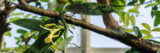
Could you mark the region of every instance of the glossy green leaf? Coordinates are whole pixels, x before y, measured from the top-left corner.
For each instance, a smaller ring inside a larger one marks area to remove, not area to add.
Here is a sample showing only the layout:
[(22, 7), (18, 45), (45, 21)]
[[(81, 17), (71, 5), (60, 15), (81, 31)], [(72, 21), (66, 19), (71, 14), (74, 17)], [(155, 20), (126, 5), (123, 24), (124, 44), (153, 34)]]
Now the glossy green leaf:
[(134, 6), (134, 8), (129, 10), (129, 12), (135, 13), (139, 13), (138, 8), (139, 10), (140, 5), (136, 6)]
[(145, 1), (146, 0), (139, 0), (142, 5)]
[(6, 46), (6, 42), (4, 40), (3, 45), (4, 49)]
[(133, 32), (133, 29), (125, 28), (125, 31), (128, 32)]
[(158, 5), (158, 3), (151, 3), (147, 5), (146, 4), (145, 8), (156, 5)]
[(155, 15), (154, 11), (157, 10), (158, 10), (158, 6), (153, 6), (151, 12), (152, 19)]
[(5, 35), (11, 37), (11, 33), (12, 32), (9, 31), (5, 32), (4, 36)]
[(20, 19), (13, 22), (13, 23), (17, 25), (31, 30), (40, 31), (41, 29), (40, 25), (44, 24), (43, 23), (42, 21), (33, 19)]
[(64, 50), (68, 45), (70, 43), (74, 36), (72, 36), (68, 37), (68, 38), (63, 40), (62, 42), (58, 44), (58, 49), (60, 50)]
[(31, 33), (26, 33), (23, 35), (24, 39), (26, 39), (31, 35), (33, 34)]
[(34, 19), (35, 19), (38, 17), (36, 16), (31, 17)]
[(146, 23), (142, 23), (141, 25), (148, 30), (151, 31), (151, 29), (150, 25), (149, 25)]
[(134, 5), (139, 1), (137, 0), (133, 0), (131, 1), (126, 5)]
[(124, 22), (125, 26), (128, 26), (129, 24), (129, 19), (130, 17), (129, 12), (125, 14), (125, 18)]
[(11, 15), (18, 16), (19, 15), (23, 15), (23, 13), (11, 13)]
[(58, 38), (58, 40), (56, 42), (56, 44), (58, 44), (64, 39), (62, 37)]
[(142, 35), (138, 27), (134, 26), (133, 29), (133, 30), (137, 37), (142, 37)]
[(75, 28), (75, 26), (71, 24), (70, 25), (74, 30)]
[(13, 18), (12, 18), (8, 21), (11, 23), (16, 20), (20, 19), (20, 17), (15, 17)]
[(160, 30), (159, 26), (158, 28), (155, 28), (151, 31), (155, 31), (159, 32)]
[(21, 39), (17, 37), (14, 38), (17, 40), (16, 44), (19, 44), (21, 41)]
[(98, 3), (94, 3), (88, 2), (89, 3), (85, 2), (75, 2), (73, 3), (72, 4), (67, 6), (66, 8), (67, 8), (69, 12), (81, 14), (92, 15), (99, 15), (108, 14), (114, 11), (116, 10), (114, 10), (109, 6), (107, 6), (103, 4)]
[(148, 39), (152, 37), (153, 37), (150, 31), (146, 30), (141, 30), (139, 31), (147, 36), (142, 37), (145, 39)]
[(160, 14), (159, 16), (160, 12), (160, 11), (154, 11), (156, 17), (154, 23), (154, 25), (155, 27), (159, 25), (160, 23)]
[(27, 33), (27, 31), (23, 29), (19, 29), (18, 28), (17, 33), (21, 33), (22, 34)]
[(41, 0), (39, 1), (45, 2), (49, 2), (49, 0)]
[(71, 0), (74, 2), (84, 2), (84, 0)]
[(12, 49), (8, 48), (4, 48), (0, 51), (10, 51)]
[(28, 18), (31, 14), (28, 14), (24, 16), (26, 17), (24, 18)]
[[(126, 4), (126, 0), (112, 0), (111, 2), (110, 0), (110, 5), (116, 6), (117, 5), (122, 5), (122, 6)], [(125, 7), (112, 7), (112, 8), (120, 11), (124, 10)]]
[(130, 17), (130, 21), (133, 27), (134, 25), (135, 27), (135, 17), (133, 15)]
[(120, 22), (124, 22), (125, 18), (124, 20), (125, 17), (125, 14), (127, 13), (124, 12), (120, 12), (119, 14), (120, 18)]

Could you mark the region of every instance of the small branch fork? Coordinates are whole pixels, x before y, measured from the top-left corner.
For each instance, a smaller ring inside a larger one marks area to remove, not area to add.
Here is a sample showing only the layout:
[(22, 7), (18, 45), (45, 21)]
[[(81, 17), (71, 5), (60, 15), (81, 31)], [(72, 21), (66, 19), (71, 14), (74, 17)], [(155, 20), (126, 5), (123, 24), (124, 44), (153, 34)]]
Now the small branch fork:
[[(160, 46), (158, 45), (153, 44), (155, 43), (150, 43), (150, 42), (141, 38), (134, 39), (126, 37), (125, 35), (116, 35), (112, 34), (110, 30), (109, 29), (108, 27), (107, 29), (99, 27), (89, 23), (90, 22), (87, 22), (83, 20), (79, 20), (74, 18), (70, 16), (64, 16), (64, 17), (67, 22), (68, 23), (73, 24), (77, 26), (79, 26), (83, 28), (85, 28), (98, 33), (111, 38), (114, 39), (115, 39), (123, 43), (132, 47), (135, 47), (136, 48), (143, 53), (156, 53), (156, 52)], [(9, 12), (5, 14), (7, 15), (4, 16), (5, 19), (2, 20), (5, 22), (7, 22), (3, 20), (6, 20), (9, 14), (11, 12), (16, 8), (18, 8), (22, 10), (37, 14), (44, 16), (46, 16), (59, 19), (60, 13), (55, 11), (56, 12), (53, 12), (39, 8), (34, 7), (27, 4), (29, 2), (33, 1), (37, 1), (35, 0), (28, 0), (24, 1), (26, 0), (18, 0), (19, 2), (20, 3), (8, 10)], [(112, 15), (110, 14), (106, 16), (103, 17), (112, 17), (111, 19), (109, 19), (111, 22), (112, 23), (108, 22), (106, 23), (105, 21), (106, 26), (110, 27), (113, 26), (119, 27), (118, 23), (113, 19)], [(3, 35), (5, 31), (1, 32), (3, 31), (0, 31), (0, 36), (1, 34)], [(6, 23), (3, 25), (0, 24), (0, 27), (3, 26), (8, 27), (4, 25), (6, 25)], [(127, 33), (128, 36), (134, 36), (131, 34)], [(107, 3), (107, 0), (97, 0), (100, 1), (106, 1)], [(2, 17), (0, 17), (0, 21), (2, 18)], [(1, 29), (2, 29), (4, 28), (0, 28)], [(26, 1), (28, 2), (27, 3), (26, 2)], [(3, 15), (2, 13), (1, 15)]]

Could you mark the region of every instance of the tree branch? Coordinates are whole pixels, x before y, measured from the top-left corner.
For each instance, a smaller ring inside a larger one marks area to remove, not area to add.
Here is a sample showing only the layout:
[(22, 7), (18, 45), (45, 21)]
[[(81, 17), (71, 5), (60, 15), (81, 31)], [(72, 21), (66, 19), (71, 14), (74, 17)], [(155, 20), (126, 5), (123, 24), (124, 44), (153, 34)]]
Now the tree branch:
[[(155, 45), (152, 43), (151, 43), (148, 41), (141, 38), (130, 38), (127, 36), (135, 36), (133, 35), (128, 33), (124, 33), (127, 35), (122, 34), (124, 35), (120, 35), (116, 34), (118, 35), (112, 34), (112, 33), (109, 28), (105, 29), (106, 28), (101, 28), (97, 26), (90, 24), (90, 23), (83, 20), (79, 20), (74, 18), (70, 16), (65, 16), (65, 19), (68, 23), (73, 24), (77, 26), (79, 26), (83, 28), (85, 28), (98, 33), (100, 34), (104, 34), (103, 35), (117, 40), (132, 47), (135, 47), (136, 48), (140, 51), (144, 53), (156, 53), (156, 52), (160, 47), (159, 45)], [(46, 16), (54, 18), (60, 19), (59, 16), (60, 16), (59, 12), (53, 12), (46, 10), (34, 7), (27, 5), (21, 1), (23, 1), (24, 0), (20, 0), (18, 1), (22, 4), (20, 4), (16, 7), (19, 8), (19, 9), (33, 13), (40, 14), (38, 15)]]
[[(4, 33), (9, 30), (10, 30), (8, 27), (8, 25), (10, 24), (6, 23), (6, 21), (9, 15), (16, 7), (17, 6), (11, 7), (11, 3), (10, 3), (5, 0), (4, 0), (5, 2), (5, 7), (6, 7), (4, 11), (0, 12), (0, 50), (1, 50), (3, 45), (3, 41)], [(27, 3), (34, 1), (38, 1), (36, 0), (26, 0)]]

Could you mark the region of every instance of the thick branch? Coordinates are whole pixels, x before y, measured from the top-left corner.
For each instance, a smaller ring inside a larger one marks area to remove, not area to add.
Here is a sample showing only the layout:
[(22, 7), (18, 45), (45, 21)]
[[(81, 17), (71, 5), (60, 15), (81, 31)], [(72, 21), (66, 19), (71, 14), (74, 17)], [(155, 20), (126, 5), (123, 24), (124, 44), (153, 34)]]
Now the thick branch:
[[(112, 14), (105, 14), (107, 15), (103, 15), (103, 20), (106, 27), (110, 27), (114, 26), (115, 27), (119, 27), (118, 22), (113, 18)], [(110, 6), (109, 1), (110, 0), (97, 0), (99, 4), (100, 3), (105, 4), (109, 6)]]
[[(156, 52), (160, 46), (156, 45), (153, 44), (141, 38), (140, 38), (133, 39), (126, 36), (134, 36), (132, 34), (126, 33), (128, 35), (115, 35), (111, 33), (109, 29), (101, 28), (93, 25), (83, 20), (79, 20), (71, 17), (69, 16), (65, 16), (65, 19), (68, 23), (73, 24), (77, 26), (79, 26), (83, 28), (85, 28), (98, 33), (100, 34), (104, 34), (103, 35), (117, 40), (132, 47), (134, 47), (141, 51), (141, 52), (148, 53), (156, 53)], [(53, 12), (38, 8), (23, 4), (24, 5), (19, 5), (16, 7), (22, 10), (27, 11), (38, 14), (44, 16), (46, 16), (54, 18), (61, 19), (59, 18), (60, 14), (57, 12)], [(22, 3), (23, 3), (22, 0), (18, 0)]]

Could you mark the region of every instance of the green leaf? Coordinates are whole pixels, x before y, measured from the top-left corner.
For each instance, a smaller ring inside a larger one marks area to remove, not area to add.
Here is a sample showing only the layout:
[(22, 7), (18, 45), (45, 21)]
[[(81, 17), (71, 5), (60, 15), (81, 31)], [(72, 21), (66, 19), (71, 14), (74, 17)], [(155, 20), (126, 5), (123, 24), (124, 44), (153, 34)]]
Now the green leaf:
[(20, 19), (13, 22), (13, 23), (17, 25), (31, 30), (40, 31), (41, 29), (40, 25), (44, 24), (43, 23), (42, 21), (33, 19)]
[(5, 35), (11, 37), (11, 33), (12, 32), (9, 31), (5, 32), (4, 36)]
[(139, 0), (142, 5), (145, 1), (146, 0)]
[(61, 37), (60, 36), (56, 42), (56, 44), (58, 44), (64, 39)]
[(9, 21), (9, 23), (11, 23), (16, 20), (20, 19), (20, 17), (13, 17), (15, 18), (11, 18)]
[(155, 15), (154, 11), (157, 10), (158, 10), (158, 6), (153, 6), (152, 9), (151, 13), (152, 19)]
[(158, 3), (151, 3), (147, 5), (146, 4), (145, 8), (156, 5), (158, 5)]
[(70, 43), (74, 36), (72, 36), (68, 37), (68, 38), (63, 40), (62, 42), (57, 45), (59, 46), (57, 46), (59, 50), (64, 50), (68, 45)]
[(3, 48), (2, 51), (10, 51), (12, 49), (8, 48)]
[(30, 36), (28, 35), (32, 35), (32, 33), (26, 33), (23, 35), (24, 39), (26, 39)]
[(120, 12), (119, 14), (120, 18), (120, 22), (124, 22), (125, 14), (125, 12)]
[(41, 0), (39, 1), (45, 2), (49, 2), (49, 0)]
[(73, 3), (72, 4), (67, 6), (66, 8), (67, 8), (69, 12), (81, 14), (92, 15), (101, 15), (108, 14), (116, 10), (113, 9), (109, 6), (104, 5), (104, 4), (97, 3), (87, 2), (89, 3), (85, 2), (75, 2)]
[(142, 37), (145, 39), (148, 39), (152, 37), (154, 37), (150, 34), (152, 33), (147, 30), (141, 30), (139, 31), (147, 36)]
[(134, 26), (133, 29), (133, 30), (137, 37), (142, 37), (142, 35), (138, 27)]
[(133, 32), (133, 29), (125, 28), (125, 31), (128, 32)]
[(138, 8), (139, 10), (140, 5), (136, 6), (134, 6), (134, 8), (129, 10), (129, 12), (135, 13), (139, 13)]
[(125, 15), (125, 21), (124, 19), (125, 23), (124, 21), (125, 26), (128, 26), (129, 24), (129, 20), (130, 16), (128, 11)]
[(35, 19), (38, 17), (36, 16), (31, 17), (34, 19)]
[(135, 17), (132, 15), (130, 18), (130, 19), (132, 26), (135, 26)]
[(30, 14), (28, 14), (24, 16), (26, 17), (24, 18), (28, 18), (30, 15)]
[(11, 13), (11, 15), (17, 16), (22, 15), (24, 14), (22, 13)]
[[(126, 4), (126, 0), (112, 0), (111, 2), (110, 0), (110, 5), (116, 5), (114, 6), (119, 5), (125, 5)], [(112, 8), (120, 11), (124, 10), (125, 7), (112, 7)]]
[(137, 0), (133, 0), (126, 5), (134, 5), (139, 1)]
[(71, 24), (70, 25), (74, 30), (75, 28), (75, 26)]
[(21, 41), (21, 39), (17, 37), (14, 38), (17, 40), (16, 44), (18, 45)]
[(6, 42), (3, 42), (3, 46), (5, 49), (6, 45)]
[(27, 33), (27, 31), (23, 29), (19, 29), (18, 28), (17, 33), (21, 33), (22, 34)]
[(160, 14), (159, 16), (160, 12), (160, 11), (154, 11), (154, 13), (156, 17), (154, 23), (154, 27), (158, 26), (160, 23)]
[(148, 30), (151, 31), (151, 27), (146, 23), (142, 23), (141, 25)]
[(73, 0), (73, 2), (83, 2), (85, 0)]
[(155, 28), (151, 31), (155, 31), (159, 32), (160, 30), (160, 28)]

